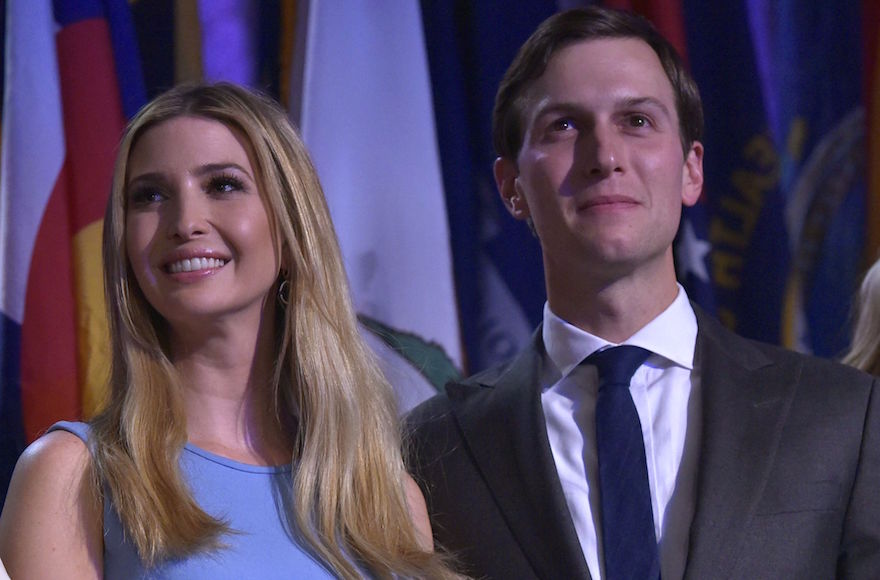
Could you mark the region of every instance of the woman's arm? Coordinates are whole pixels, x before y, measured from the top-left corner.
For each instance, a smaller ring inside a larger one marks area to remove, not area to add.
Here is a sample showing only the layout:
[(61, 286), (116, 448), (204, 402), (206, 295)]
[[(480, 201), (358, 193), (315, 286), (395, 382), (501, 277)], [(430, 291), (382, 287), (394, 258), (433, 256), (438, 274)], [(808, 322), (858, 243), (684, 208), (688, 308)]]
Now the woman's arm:
[(417, 533), (420, 546), (425, 550), (431, 552), (434, 550), (432, 531), (424, 497), (417, 483), (413, 480), (411, 476), (407, 475), (404, 482), (407, 501), (410, 515)]
[(44, 436), (29, 446), (19, 459), (14, 472), (0, 520), (0, 556), (10, 576), (17, 579), (44, 578), (101, 578), (103, 573), (102, 544), (102, 508), (93, 489), (89, 452), (82, 440), (69, 432), (55, 431)]

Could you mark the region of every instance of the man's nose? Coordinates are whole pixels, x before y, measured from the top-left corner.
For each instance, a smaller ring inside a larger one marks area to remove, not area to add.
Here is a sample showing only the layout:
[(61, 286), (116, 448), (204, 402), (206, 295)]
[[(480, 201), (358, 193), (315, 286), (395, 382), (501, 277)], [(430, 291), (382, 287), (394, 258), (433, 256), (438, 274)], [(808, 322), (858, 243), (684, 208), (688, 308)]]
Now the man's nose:
[(582, 150), (582, 165), (589, 176), (604, 177), (623, 170), (623, 159), (624, 153), (621, 135), (610, 123), (598, 122), (583, 136), (583, 143), (579, 146)]

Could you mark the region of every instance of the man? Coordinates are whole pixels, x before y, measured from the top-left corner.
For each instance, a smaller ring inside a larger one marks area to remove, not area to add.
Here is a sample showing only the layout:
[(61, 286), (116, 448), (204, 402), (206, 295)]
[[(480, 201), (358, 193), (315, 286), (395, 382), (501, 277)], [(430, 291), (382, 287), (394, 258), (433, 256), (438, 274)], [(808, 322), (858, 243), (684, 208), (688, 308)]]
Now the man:
[[(691, 305), (675, 277), (671, 247), (683, 205), (693, 205), (702, 191), (702, 110), (697, 90), (671, 46), (644, 19), (622, 12), (594, 8), (559, 13), (544, 22), (523, 46), (503, 80), (496, 99), (493, 129), (498, 156), (494, 168), (498, 190), (513, 217), (530, 222), (542, 246), (548, 301), (532, 344), (511, 362), (453, 385), (409, 416), (411, 467), (425, 494), (437, 541), (457, 556), (465, 573), (487, 578), (677, 578), (880, 578), (880, 412), (871, 378), (842, 366), (739, 338)], [(614, 379), (598, 353), (644, 352), (624, 379)]]

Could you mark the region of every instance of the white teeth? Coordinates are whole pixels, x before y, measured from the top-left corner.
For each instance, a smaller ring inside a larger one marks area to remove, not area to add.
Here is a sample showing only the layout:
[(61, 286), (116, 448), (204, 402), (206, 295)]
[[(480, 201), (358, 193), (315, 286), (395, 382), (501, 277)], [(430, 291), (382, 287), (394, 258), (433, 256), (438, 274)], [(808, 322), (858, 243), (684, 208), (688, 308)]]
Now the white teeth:
[(222, 259), (199, 257), (189, 259), (185, 259), (172, 263), (168, 267), (168, 272), (173, 273), (188, 272), (211, 269), (219, 268), (225, 265), (227, 261)]

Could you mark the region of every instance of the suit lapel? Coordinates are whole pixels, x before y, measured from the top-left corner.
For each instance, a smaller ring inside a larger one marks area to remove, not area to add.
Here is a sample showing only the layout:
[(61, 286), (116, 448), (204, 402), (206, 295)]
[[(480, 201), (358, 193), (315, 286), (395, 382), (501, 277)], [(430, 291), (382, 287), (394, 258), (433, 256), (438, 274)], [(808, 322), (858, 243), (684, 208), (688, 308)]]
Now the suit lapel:
[(694, 517), (692, 524), (686, 577), (692, 578), (717, 577), (733, 568), (746, 526), (752, 517), (771, 468), (799, 374), (799, 369), (775, 364), (749, 342), (725, 330), (716, 322), (697, 310), (699, 328), (694, 366), (699, 370), (703, 412)]
[(488, 485), (511, 531), (540, 578), (590, 577), (565, 500), (549, 445), (541, 403), (539, 382), (543, 363), (543, 349), (539, 331), (533, 340), (532, 348), (526, 350), (504, 371), (481, 382), (480, 386), (450, 385), (446, 388), (456, 416), (471, 454)]

